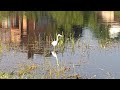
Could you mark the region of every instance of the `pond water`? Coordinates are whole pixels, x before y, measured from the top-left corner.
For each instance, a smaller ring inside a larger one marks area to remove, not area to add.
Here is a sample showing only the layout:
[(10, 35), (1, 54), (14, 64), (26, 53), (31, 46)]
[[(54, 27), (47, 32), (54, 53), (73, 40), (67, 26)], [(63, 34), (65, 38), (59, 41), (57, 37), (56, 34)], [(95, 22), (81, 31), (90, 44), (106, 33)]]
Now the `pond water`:
[[(120, 35), (120, 21), (119, 23), (120, 17), (120, 12), (110, 11), (73, 11), (47, 11), (15, 12), (5, 12), (0, 13), (3, 18), (0, 19), (1, 24), (0, 35), (0, 72), (14, 72), (15, 74), (27, 66), (34, 66), (38, 67), (31, 72), (37, 76), (33, 78), (77, 78), (79, 77), (84, 79), (88, 78), (89, 79), (115, 79), (120, 78), (120, 72), (119, 68), (120, 60), (120, 39), (119, 41)], [(63, 36), (58, 38), (58, 45), (54, 48), (51, 44), (53, 40), (57, 40), (56, 39), (57, 34), (61, 34)]]

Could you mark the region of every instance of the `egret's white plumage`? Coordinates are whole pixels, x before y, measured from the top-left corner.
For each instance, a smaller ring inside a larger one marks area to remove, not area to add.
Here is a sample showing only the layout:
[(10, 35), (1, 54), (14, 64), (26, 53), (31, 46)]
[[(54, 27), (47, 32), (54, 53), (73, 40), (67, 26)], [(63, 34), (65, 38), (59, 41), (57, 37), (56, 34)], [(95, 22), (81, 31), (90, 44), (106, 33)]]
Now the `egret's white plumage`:
[(56, 52), (54, 51), (52, 51), (52, 55), (56, 58), (57, 66), (59, 66), (59, 64)]
[(58, 42), (58, 38), (59, 36), (62, 37), (62, 35), (58, 34), (57, 37), (56, 41), (53, 41), (51, 44), (55, 47), (56, 46)]
[[(54, 47), (54, 49), (55, 50), (55, 46), (56, 46), (58, 42), (58, 38), (59, 36), (62, 37), (62, 35), (58, 34), (57, 37), (56, 41), (54, 41), (51, 43)], [(59, 65), (59, 64), (56, 52), (54, 51), (53, 52), (52, 50), (52, 54), (56, 59), (58, 67)]]
[(52, 51), (52, 55), (56, 58), (57, 58), (57, 55), (55, 51)]

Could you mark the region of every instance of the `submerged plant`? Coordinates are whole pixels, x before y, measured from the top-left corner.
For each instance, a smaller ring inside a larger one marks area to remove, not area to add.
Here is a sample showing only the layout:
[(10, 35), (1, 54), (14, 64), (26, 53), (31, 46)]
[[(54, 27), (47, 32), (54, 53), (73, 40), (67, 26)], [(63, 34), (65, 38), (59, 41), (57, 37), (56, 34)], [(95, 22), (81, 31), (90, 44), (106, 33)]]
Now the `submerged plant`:
[(33, 65), (27, 66), (26, 66), (22, 69), (18, 71), (18, 76), (21, 78), (25, 77), (24, 76), (29, 74), (30, 76), (31, 71), (35, 70), (37, 67), (34, 63)]

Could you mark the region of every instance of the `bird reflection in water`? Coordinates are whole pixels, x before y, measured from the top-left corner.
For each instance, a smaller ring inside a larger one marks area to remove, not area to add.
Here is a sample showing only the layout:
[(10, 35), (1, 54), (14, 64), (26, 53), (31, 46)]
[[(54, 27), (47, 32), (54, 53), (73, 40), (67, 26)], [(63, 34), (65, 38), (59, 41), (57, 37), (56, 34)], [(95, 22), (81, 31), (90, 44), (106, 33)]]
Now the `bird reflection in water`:
[(60, 74), (59, 69), (59, 64), (57, 55), (55, 51), (50, 52), (52, 53), (52, 54), (56, 59), (58, 72), (57, 75), (58, 78)]
[(54, 57), (55, 57), (57, 62), (57, 66), (59, 66), (58, 58), (56, 53), (57, 52), (53, 51), (51, 52)]

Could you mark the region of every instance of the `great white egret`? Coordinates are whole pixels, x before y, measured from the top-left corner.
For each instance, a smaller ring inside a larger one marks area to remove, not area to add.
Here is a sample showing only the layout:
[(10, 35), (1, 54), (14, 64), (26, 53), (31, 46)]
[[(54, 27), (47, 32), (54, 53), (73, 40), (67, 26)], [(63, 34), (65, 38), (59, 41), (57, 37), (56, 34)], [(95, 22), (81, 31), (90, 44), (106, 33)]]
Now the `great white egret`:
[(62, 37), (62, 35), (58, 34), (57, 37), (56, 41), (52, 41), (52, 43), (51, 43), (54, 47), (55, 50), (55, 46), (56, 46), (58, 42), (58, 38), (59, 36)]

